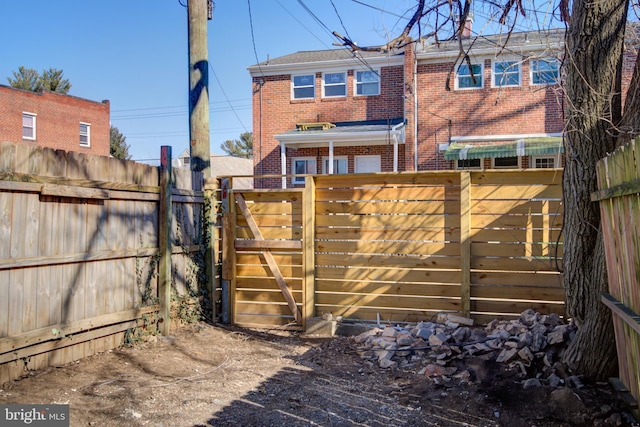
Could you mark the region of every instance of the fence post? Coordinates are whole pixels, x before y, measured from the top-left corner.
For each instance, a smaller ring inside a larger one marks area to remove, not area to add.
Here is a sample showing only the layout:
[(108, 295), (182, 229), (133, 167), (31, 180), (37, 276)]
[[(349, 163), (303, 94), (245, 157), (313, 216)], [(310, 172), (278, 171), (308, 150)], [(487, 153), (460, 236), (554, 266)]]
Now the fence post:
[(305, 186), (303, 194), (302, 202), (303, 246), (303, 272), (304, 284), (303, 282), (302, 323), (303, 331), (306, 331), (308, 320), (315, 316), (315, 207), (316, 179), (312, 176), (307, 176), (305, 182)]
[(216, 293), (219, 286), (216, 268), (218, 264), (218, 253), (216, 244), (219, 242), (219, 234), (216, 225), (217, 220), (216, 207), (218, 203), (217, 194), (219, 187), (217, 178), (205, 178), (204, 194), (205, 198), (203, 211), (205, 216), (204, 220), (206, 225), (207, 245), (205, 258), (206, 268), (206, 274), (208, 278), (207, 288), (212, 306), (211, 321), (216, 322), (218, 316), (216, 303), (217, 299)]
[(224, 177), (221, 181), (221, 204), (223, 216), (222, 233), (222, 279), (221, 283), (222, 289), (221, 297), (222, 309), (222, 322), (228, 324), (233, 322), (233, 298), (235, 270), (236, 266), (235, 257), (235, 202), (231, 194), (231, 179)]
[(160, 254), (159, 267), (159, 287), (158, 294), (160, 306), (160, 315), (163, 321), (160, 326), (160, 332), (165, 336), (170, 334), (171, 320), (171, 288), (172, 276), (171, 259), (172, 249), (171, 234), (172, 212), (172, 185), (171, 146), (161, 146), (161, 153), (160, 178), (160, 194), (159, 217), (159, 250)]
[(460, 174), (460, 236), (461, 258), (461, 311), (464, 316), (470, 316), (470, 285), (471, 241), (470, 231), (471, 223), (471, 176), (469, 171), (462, 171)]

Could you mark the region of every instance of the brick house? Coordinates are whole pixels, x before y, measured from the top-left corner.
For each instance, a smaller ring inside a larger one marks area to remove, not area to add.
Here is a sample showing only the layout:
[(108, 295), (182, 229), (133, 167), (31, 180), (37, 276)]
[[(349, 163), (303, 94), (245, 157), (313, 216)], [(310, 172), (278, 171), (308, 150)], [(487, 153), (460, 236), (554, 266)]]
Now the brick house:
[[(564, 35), (562, 31), (543, 31), (487, 36), (442, 42), (420, 42), (407, 45), (402, 51), (382, 52), (351, 52), (345, 49), (299, 52), (272, 59), (248, 68), (253, 80), (253, 115), (254, 171), (255, 175), (286, 174), (287, 178), (262, 180), (267, 187), (299, 185), (305, 173), (353, 173), (357, 172), (548, 167), (560, 167), (562, 162), (563, 96), (558, 83), (560, 76), (560, 57)], [(459, 60), (460, 42), (469, 55), (469, 62)]]
[(110, 156), (110, 101), (96, 102), (72, 96), (47, 91), (33, 92), (0, 85), (0, 141), (32, 144), (51, 148), (105, 156)]

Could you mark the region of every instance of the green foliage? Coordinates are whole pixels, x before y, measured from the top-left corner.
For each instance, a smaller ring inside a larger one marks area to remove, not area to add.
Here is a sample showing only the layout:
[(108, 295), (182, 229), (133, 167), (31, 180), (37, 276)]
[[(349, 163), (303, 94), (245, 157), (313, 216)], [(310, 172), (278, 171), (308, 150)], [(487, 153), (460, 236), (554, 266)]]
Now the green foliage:
[(69, 80), (63, 78), (63, 71), (52, 68), (47, 69), (49, 70), (44, 70), (40, 78), (41, 84), (43, 89), (49, 91), (58, 93), (67, 94), (71, 87)]
[(110, 131), (110, 153), (114, 158), (128, 160), (132, 157), (129, 153), (129, 146), (126, 142), (126, 137), (119, 131), (117, 127), (111, 126)]
[(245, 132), (240, 135), (240, 140), (228, 140), (224, 141), (221, 145), (221, 149), (228, 154), (235, 157), (246, 158), (252, 158), (253, 154), (253, 147), (252, 132)]
[(50, 68), (41, 74), (34, 69), (19, 66), (18, 71), (13, 71), (13, 78), (7, 78), (9, 85), (15, 88), (36, 92), (44, 90), (63, 94), (67, 94), (71, 87), (69, 80), (63, 78), (63, 71), (58, 69)]
[(42, 91), (41, 81), (39, 73), (34, 69), (23, 67), (25, 66), (20, 66), (18, 71), (13, 71), (14, 78), (7, 78), (10, 85), (15, 88), (20, 89), (36, 92)]

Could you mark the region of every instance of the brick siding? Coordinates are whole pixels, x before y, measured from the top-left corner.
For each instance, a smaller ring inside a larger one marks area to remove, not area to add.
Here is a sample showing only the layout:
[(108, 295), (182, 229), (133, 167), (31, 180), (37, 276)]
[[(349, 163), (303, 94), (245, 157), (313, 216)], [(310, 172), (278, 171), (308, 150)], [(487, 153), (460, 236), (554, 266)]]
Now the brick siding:
[[(110, 105), (109, 101), (96, 102), (72, 96), (45, 91), (40, 93), (31, 92), (0, 85), (0, 141), (7, 141), (17, 143), (35, 144), (44, 147), (105, 156), (110, 156)], [(23, 139), (22, 132), (22, 113), (32, 113), (36, 115), (36, 140)], [(84, 147), (80, 145), (80, 122), (90, 124), (90, 147)]]

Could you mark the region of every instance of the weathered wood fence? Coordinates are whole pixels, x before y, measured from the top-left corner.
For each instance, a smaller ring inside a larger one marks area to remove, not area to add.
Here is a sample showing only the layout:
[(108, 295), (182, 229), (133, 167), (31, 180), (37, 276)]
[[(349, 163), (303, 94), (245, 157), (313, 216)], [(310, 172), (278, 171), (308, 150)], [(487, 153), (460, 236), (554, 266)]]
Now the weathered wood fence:
[[(168, 330), (170, 304), (178, 318), (193, 307), (189, 302), (194, 298), (205, 299), (210, 292), (203, 292), (203, 280), (209, 279), (202, 271), (202, 262), (215, 236), (205, 240), (203, 212), (204, 197), (201, 174), (174, 170), (161, 186), (163, 169), (133, 162), (48, 149), (24, 144), (0, 143), (0, 312), (0, 384), (32, 370), (65, 363), (121, 345), (126, 334), (136, 331), (138, 326), (154, 325), (161, 319), (160, 327)], [(161, 217), (158, 203), (169, 198), (172, 208)], [(163, 272), (161, 266), (163, 256), (167, 259)]]
[(532, 171), (438, 172), (317, 176), (307, 177), (305, 189), (234, 191), (228, 182), (223, 183), (223, 288), (231, 308), (230, 320), (238, 325), (251, 326), (279, 325), (300, 328), (309, 319), (329, 312), (336, 316), (370, 321), (401, 322), (429, 319), (440, 311), (455, 311), (470, 315), (480, 322), (495, 318), (516, 316), (526, 309), (564, 314), (564, 293), (561, 274), (562, 242), (561, 237), (562, 207), (561, 169)]
[(600, 203), (602, 231), (604, 240), (609, 284), (609, 292), (602, 295), (602, 301), (612, 310), (616, 340), (620, 378), (637, 402), (640, 397), (640, 314), (640, 247), (640, 144), (636, 140), (628, 145), (621, 147), (597, 164), (599, 192), (592, 194), (592, 200)]

